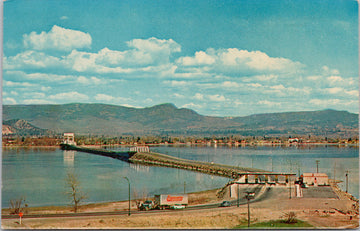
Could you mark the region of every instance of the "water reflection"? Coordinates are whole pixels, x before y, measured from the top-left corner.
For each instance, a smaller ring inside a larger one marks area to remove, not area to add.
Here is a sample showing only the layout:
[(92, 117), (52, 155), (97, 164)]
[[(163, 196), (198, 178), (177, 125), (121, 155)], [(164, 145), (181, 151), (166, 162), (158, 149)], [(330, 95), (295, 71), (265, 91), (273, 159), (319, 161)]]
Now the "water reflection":
[(64, 165), (68, 167), (72, 167), (74, 166), (75, 152), (75, 151), (68, 150), (64, 150), (63, 152), (64, 158), (63, 156), (64, 164)]

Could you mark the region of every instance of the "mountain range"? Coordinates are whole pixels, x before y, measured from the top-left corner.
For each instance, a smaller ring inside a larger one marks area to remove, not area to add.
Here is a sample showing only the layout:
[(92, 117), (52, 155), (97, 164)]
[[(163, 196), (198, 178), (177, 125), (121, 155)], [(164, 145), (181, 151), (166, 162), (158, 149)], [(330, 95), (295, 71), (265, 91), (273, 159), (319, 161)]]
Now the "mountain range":
[[(163, 104), (145, 108), (135, 108), (103, 104), (90, 104), (75, 103), (59, 105), (3, 105), (3, 123), (11, 130), (12, 125), (21, 120), (23, 124), (29, 123), (33, 127), (32, 132), (36, 130), (42, 134), (49, 132), (60, 134), (64, 132), (72, 132), (85, 135), (114, 135), (118, 136), (125, 135), (194, 135), (209, 136), (216, 135), (273, 136), (308, 135), (349, 137), (358, 135), (358, 125), (359, 119), (358, 114), (351, 113), (344, 111), (329, 110), (315, 111), (294, 112), (259, 114), (242, 117), (225, 117), (203, 116), (192, 110), (184, 108), (178, 108), (172, 104)], [(17, 132), (26, 133), (25, 129), (17, 128)]]

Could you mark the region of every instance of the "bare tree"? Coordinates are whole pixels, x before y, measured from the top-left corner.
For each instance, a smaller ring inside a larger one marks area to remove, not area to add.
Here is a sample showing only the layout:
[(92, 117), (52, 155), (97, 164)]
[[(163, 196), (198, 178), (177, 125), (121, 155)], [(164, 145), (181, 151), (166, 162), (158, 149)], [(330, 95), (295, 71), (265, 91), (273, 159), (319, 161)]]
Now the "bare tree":
[(65, 180), (66, 182), (67, 187), (69, 187), (68, 191), (66, 193), (71, 200), (72, 205), (74, 209), (75, 214), (76, 213), (80, 205), (83, 201), (83, 200), (87, 198), (87, 196), (82, 192), (80, 187), (80, 183), (77, 176), (74, 172), (70, 171), (69, 171)]
[(22, 205), (23, 201), (25, 204), (25, 197), (21, 197), (18, 199), (14, 199), (10, 200), (10, 214), (19, 214), (19, 213), (24, 211), (24, 210), (27, 206), (27, 205), (26, 203), (24, 208)]
[(139, 209), (142, 203), (146, 200), (147, 200), (148, 196), (147, 190), (146, 187), (143, 187), (142, 190), (138, 190), (135, 188), (132, 189), (132, 192), (134, 200), (138, 209)]

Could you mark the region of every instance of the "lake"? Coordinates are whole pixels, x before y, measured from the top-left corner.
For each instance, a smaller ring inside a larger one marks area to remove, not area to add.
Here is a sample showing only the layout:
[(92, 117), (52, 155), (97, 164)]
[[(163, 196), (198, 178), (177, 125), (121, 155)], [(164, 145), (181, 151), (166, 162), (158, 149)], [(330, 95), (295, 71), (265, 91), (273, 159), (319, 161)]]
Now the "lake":
[[(81, 184), (82, 189), (87, 195), (86, 203), (115, 201), (128, 200), (128, 183), (123, 177), (129, 177), (132, 192), (151, 196), (155, 194), (192, 192), (220, 188), (231, 179), (177, 169), (136, 165), (131, 164), (112, 158), (74, 151), (64, 151), (57, 148), (48, 149), (40, 148), (7, 148), (2, 150), (2, 208), (8, 208), (10, 200), (25, 197), (27, 206), (69, 205), (69, 200), (66, 195), (67, 188), (65, 180), (67, 172), (71, 171), (76, 173)], [(182, 158), (202, 161), (257, 168), (271, 171), (300, 173), (307, 172), (317, 172), (316, 160), (319, 160), (318, 168), (320, 172), (327, 173), (330, 179), (335, 175), (336, 179), (344, 181), (339, 187), (345, 189), (345, 171), (349, 171), (349, 192), (359, 199), (359, 151), (357, 147), (320, 146), (278, 147), (257, 146), (237, 147), (219, 146), (215, 147), (181, 146), (161, 146), (149, 148), (152, 151), (162, 153)]]

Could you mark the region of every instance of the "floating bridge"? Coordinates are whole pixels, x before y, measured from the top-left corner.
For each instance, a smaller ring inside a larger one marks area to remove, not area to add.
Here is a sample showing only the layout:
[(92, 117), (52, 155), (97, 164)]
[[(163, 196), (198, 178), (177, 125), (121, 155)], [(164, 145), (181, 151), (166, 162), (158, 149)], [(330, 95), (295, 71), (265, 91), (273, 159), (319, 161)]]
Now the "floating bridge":
[(184, 159), (159, 153), (150, 152), (149, 147), (145, 146), (141, 146), (131, 147), (129, 151), (125, 152), (118, 152), (109, 150), (88, 148), (74, 145), (62, 144), (61, 148), (65, 150), (72, 150), (90, 153), (114, 158), (135, 164), (175, 168), (193, 171), (235, 179), (245, 176), (247, 180), (249, 176), (255, 176), (256, 182), (260, 182), (263, 177), (267, 183), (269, 176), (285, 176), (287, 180), (288, 177), (296, 174), (292, 173), (279, 173), (271, 172), (259, 169), (244, 167), (239, 167), (227, 165), (191, 160)]

